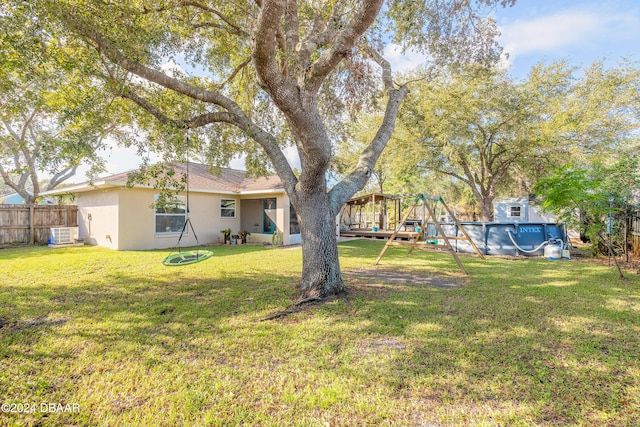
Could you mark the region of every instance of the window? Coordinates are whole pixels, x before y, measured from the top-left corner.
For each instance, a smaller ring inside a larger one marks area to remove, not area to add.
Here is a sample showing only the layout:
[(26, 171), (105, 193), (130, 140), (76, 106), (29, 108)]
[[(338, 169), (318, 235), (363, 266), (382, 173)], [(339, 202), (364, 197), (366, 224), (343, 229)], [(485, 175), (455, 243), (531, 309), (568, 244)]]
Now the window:
[(221, 218), (236, 218), (236, 199), (221, 199), (220, 214)]
[(186, 197), (182, 196), (172, 196), (168, 198), (161, 198), (160, 195), (156, 195), (154, 204), (155, 208), (155, 233), (177, 233), (181, 232), (186, 220)]
[(509, 217), (521, 217), (521, 207), (519, 206), (510, 206), (509, 211)]

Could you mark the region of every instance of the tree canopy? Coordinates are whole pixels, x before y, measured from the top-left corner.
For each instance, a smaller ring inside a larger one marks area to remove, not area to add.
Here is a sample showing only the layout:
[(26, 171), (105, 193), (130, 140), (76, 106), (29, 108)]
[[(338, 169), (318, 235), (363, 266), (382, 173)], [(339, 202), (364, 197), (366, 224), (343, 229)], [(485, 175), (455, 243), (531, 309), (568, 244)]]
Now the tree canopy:
[[(105, 136), (115, 131), (116, 125), (109, 119), (114, 108), (113, 97), (106, 97), (90, 75), (85, 74), (68, 63), (64, 49), (37, 24), (29, 20), (19, 24), (9, 15), (3, 14), (0, 19), (4, 32), (0, 40), (0, 52), (4, 59), (0, 65), (0, 175), (4, 184), (21, 195), (27, 203), (33, 203), (39, 196), (40, 192), (52, 189), (74, 175), (81, 164), (90, 166), (89, 174), (103, 171), (103, 160), (99, 154)], [(42, 180), (44, 174), (49, 179)]]
[(614, 161), (603, 162), (604, 158), (597, 160), (588, 165), (567, 164), (552, 170), (550, 174), (536, 184), (535, 189), (543, 198), (542, 208), (557, 215), (561, 221), (581, 232), (584, 237), (592, 243), (592, 249), (595, 253), (608, 254), (606, 232), (607, 224), (606, 217), (612, 215), (616, 222), (610, 233), (613, 237), (613, 252), (617, 254), (625, 252), (626, 238), (620, 225), (624, 222), (633, 199), (633, 191), (640, 187), (640, 165), (637, 153), (627, 153)]
[(447, 176), (466, 185), (476, 200), (482, 220), (490, 220), (492, 202), (501, 190), (509, 196), (532, 191), (533, 184), (551, 169), (572, 161), (585, 161), (616, 149), (633, 139), (640, 126), (638, 118), (639, 69), (625, 63), (622, 67), (607, 70), (598, 62), (581, 73), (562, 61), (548, 65), (538, 64), (525, 81), (515, 81), (509, 78), (505, 71), (476, 66), (445, 75), (438, 79), (421, 81), (413, 90), (408, 100), (402, 122), (411, 137), (404, 141), (405, 146), (421, 146), (419, 167)]

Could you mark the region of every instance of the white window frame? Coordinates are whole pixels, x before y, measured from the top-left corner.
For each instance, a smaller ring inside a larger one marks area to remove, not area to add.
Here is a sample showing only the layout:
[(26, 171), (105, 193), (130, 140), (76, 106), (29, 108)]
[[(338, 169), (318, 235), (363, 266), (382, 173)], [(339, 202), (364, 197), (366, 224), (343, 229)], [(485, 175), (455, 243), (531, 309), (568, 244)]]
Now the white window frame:
[[(186, 196), (174, 196), (177, 201), (181, 203), (184, 207), (184, 212), (180, 213), (158, 212), (158, 208), (154, 206), (154, 234), (162, 235), (177, 234), (182, 233), (182, 227), (186, 221), (187, 215), (187, 206)], [(181, 229), (174, 231), (175, 230), (165, 231), (158, 231), (157, 224), (158, 216), (178, 217), (182, 218), (181, 225)], [(156, 194), (154, 198), (154, 205), (160, 196), (159, 194)], [(185, 234), (188, 232), (185, 228)]]
[[(508, 217), (519, 218), (523, 217), (522, 216), (522, 206), (516, 205), (510, 205), (508, 209)], [(513, 214), (514, 207), (518, 209), (518, 214), (516, 215)]]
[[(237, 215), (237, 205), (238, 203), (237, 199), (229, 198), (221, 198), (220, 201), (220, 218), (223, 219), (235, 219)], [(233, 216), (222, 215), (224, 210), (232, 210), (233, 212)], [(227, 206), (223, 205), (225, 201), (232, 201), (233, 203), (233, 207), (231, 208)]]

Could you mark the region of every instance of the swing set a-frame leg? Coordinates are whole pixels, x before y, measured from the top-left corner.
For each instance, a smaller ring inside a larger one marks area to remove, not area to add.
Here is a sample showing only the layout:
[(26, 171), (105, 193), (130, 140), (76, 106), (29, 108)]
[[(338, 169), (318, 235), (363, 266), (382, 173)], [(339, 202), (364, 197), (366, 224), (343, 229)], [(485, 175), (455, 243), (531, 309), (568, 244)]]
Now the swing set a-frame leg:
[(435, 208), (433, 208), (428, 204), (425, 205), (433, 221), (435, 226), (439, 233), (441, 238), (445, 241), (445, 245), (448, 247), (447, 251), (449, 251), (453, 257), (456, 263), (464, 275), (469, 275), (460, 260), (458, 256), (444, 230), (438, 221), (435, 215)]
[(417, 205), (418, 201), (417, 199), (414, 203), (404, 216), (394, 232), (388, 239), (383, 249), (375, 261), (374, 265), (378, 265), (381, 259), (384, 255), (388, 248), (396, 238), (402, 226), (409, 217), (413, 212)]
[[(435, 245), (438, 247), (447, 250), (453, 257), (457, 265), (464, 275), (468, 274), (444, 230), (436, 218), (435, 206), (433, 207), (429, 204), (429, 200), (437, 201), (441, 201), (446, 210), (451, 214), (451, 212), (441, 197), (420, 194), (416, 199), (414, 203), (405, 215), (395, 231), (390, 237), (373, 265), (378, 265), (390, 245), (405, 245), (410, 246), (408, 254), (411, 254), (416, 247), (420, 248), (424, 248), (424, 244), (420, 241), (424, 238), (426, 230), (429, 224), (429, 219), (433, 222), (439, 234), (438, 238), (443, 239), (446, 245)], [(425, 221), (418, 234), (411, 243), (405, 242), (406, 243), (395, 242), (402, 224), (404, 224), (408, 218), (414, 211), (421, 200), (426, 211)], [(464, 229), (461, 230), (465, 234), (466, 240), (470, 241), (472, 246), (481, 257), (484, 258)], [(462, 228), (456, 218), (456, 224)]]
[(453, 220), (456, 224), (458, 228), (463, 234), (476, 253), (482, 259), (486, 259), (482, 253), (474, 242), (471, 237), (458, 220), (454, 214), (449, 208), (442, 198), (440, 200), (442, 204)]

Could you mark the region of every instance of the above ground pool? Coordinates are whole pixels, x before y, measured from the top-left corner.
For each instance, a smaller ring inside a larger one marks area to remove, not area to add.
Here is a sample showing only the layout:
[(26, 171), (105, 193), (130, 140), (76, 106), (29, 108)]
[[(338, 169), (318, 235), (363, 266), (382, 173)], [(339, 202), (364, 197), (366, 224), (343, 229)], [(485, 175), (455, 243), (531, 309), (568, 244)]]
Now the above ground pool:
[[(546, 223), (494, 223), (468, 222), (461, 224), (481, 252), (485, 255), (513, 255), (536, 256), (546, 256), (549, 252), (545, 253), (545, 247), (556, 246), (560, 251), (566, 249), (567, 239), (564, 224)], [(470, 243), (465, 240), (449, 240), (456, 252), (465, 253), (475, 253)], [(465, 237), (455, 223), (440, 223), (447, 237)], [(433, 223), (429, 223), (426, 231), (428, 236), (438, 236), (437, 229)], [(438, 242), (443, 244), (442, 240)]]

